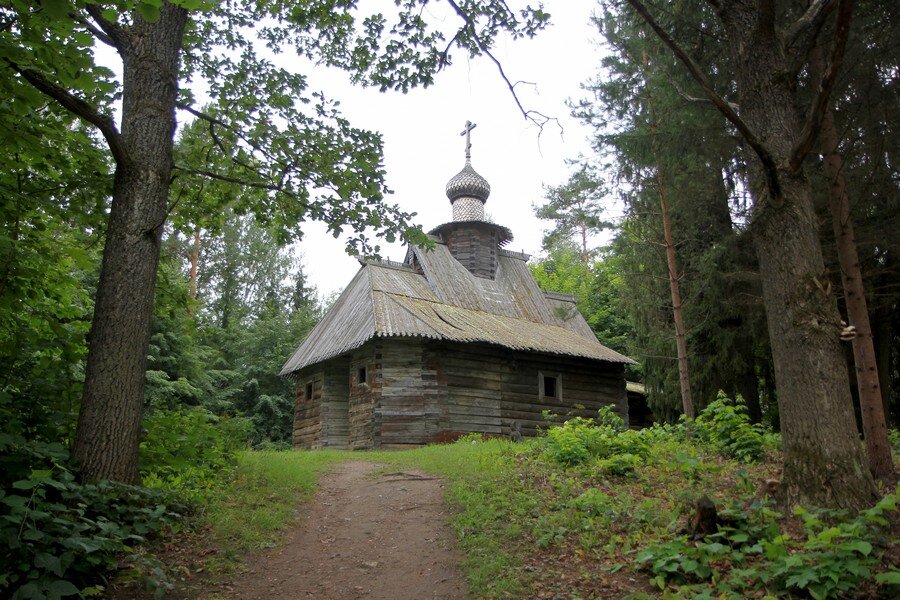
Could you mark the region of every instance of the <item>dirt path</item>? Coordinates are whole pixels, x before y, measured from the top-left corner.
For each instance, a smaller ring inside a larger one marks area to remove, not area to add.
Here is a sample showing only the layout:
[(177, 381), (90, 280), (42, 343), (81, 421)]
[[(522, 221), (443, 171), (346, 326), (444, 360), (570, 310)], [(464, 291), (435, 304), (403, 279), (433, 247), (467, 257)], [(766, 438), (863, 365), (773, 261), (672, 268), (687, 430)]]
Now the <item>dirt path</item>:
[(440, 481), (417, 472), (389, 472), (371, 476), (378, 466), (368, 462), (346, 462), (320, 477), (318, 489), (313, 499), (303, 507), (299, 525), (289, 532), (287, 542), (278, 549), (250, 560), (247, 571), (228, 587), (223, 597), (246, 599), (321, 599), (325, 600), (352, 599), (380, 600), (463, 599), (467, 597), (464, 579), (457, 566), (460, 558), (454, 549), (453, 537), (447, 526)]

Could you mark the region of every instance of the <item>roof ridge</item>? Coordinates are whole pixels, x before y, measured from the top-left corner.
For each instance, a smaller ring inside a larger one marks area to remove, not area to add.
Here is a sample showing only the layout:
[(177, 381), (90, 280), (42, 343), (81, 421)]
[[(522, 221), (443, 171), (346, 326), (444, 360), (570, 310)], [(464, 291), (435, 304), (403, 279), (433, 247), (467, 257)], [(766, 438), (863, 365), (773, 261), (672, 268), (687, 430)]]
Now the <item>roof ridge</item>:
[(390, 259), (376, 258), (367, 258), (359, 257), (358, 261), (363, 267), (370, 266), (376, 266), (384, 268), (388, 268), (410, 272), (414, 272), (412, 266), (400, 261), (395, 261)]
[(549, 291), (541, 290), (546, 298), (551, 299), (570, 302), (577, 302), (575, 295)]

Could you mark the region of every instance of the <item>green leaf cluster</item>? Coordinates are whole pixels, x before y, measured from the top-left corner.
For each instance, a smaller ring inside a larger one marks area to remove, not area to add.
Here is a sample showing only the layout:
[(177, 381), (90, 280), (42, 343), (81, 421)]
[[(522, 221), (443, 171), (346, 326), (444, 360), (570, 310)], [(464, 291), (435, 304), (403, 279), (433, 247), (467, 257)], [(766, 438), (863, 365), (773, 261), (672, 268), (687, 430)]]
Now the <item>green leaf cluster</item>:
[[(98, 582), (100, 574), (116, 565), (120, 556), (132, 553), (136, 546), (165, 529), (177, 526), (187, 508), (169, 495), (143, 488), (111, 483), (83, 484), (77, 482), (70, 468), (68, 452), (61, 444), (29, 441), (20, 436), (0, 433), (0, 548), (0, 595), (17, 599), (55, 599), (87, 593)], [(163, 592), (168, 584), (162, 572), (157, 572), (151, 586)]]
[[(776, 520), (780, 515), (756, 500), (748, 506), (734, 504), (720, 515), (726, 524), (716, 533), (696, 542), (680, 536), (637, 553), (637, 562), (654, 576), (654, 581), (662, 590), (672, 585), (675, 597), (712, 597), (737, 599), (762, 591), (779, 596), (805, 594), (817, 600), (846, 597), (872, 578), (872, 573), (879, 561), (878, 554), (889, 544), (890, 518), (896, 518), (900, 490), (886, 496), (876, 505), (853, 518), (835, 512), (795, 509), (795, 515), (801, 518), (804, 539), (794, 540), (779, 531)], [(879, 583), (889, 587), (894, 577), (892, 570), (880, 575)]]
[(562, 424), (548, 429), (545, 436), (541, 438), (542, 454), (548, 461), (567, 466), (571, 466), (591, 464), (602, 472), (615, 476), (625, 476), (634, 472), (649, 454), (650, 447), (640, 431), (625, 429), (624, 422), (607, 407), (601, 410), (597, 419), (589, 419), (578, 417), (566, 421)]
[(142, 421), (144, 430), (140, 447), (140, 465), (143, 482), (146, 487), (177, 492), (183, 498), (196, 502), (204, 501), (208, 495), (216, 492), (229, 471), (235, 467), (237, 451), (245, 449), (253, 428), (252, 422), (244, 417), (218, 417), (202, 407), (169, 410), (161, 409), (150, 412)]
[(765, 437), (766, 429), (758, 424), (751, 424), (745, 406), (736, 403), (720, 392), (717, 400), (708, 405), (692, 423), (701, 441), (710, 445), (724, 456), (744, 462), (758, 462), (764, 455), (766, 448)]
[[(545, 291), (575, 295), (577, 308), (602, 344), (624, 354), (629, 354), (633, 348), (630, 341), (634, 336), (634, 330), (627, 318), (626, 301), (623, 290), (624, 283), (620, 265), (615, 257), (607, 255), (598, 257), (593, 254), (586, 263), (577, 246), (570, 242), (559, 242), (548, 248), (547, 255), (530, 263), (531, 272), (540, 288)], [(565, 321), (575, 316), (574, 311), (560, 311), (558, 316)], [(629, 371), (629, 376), (638, 375), (633, 371)]]

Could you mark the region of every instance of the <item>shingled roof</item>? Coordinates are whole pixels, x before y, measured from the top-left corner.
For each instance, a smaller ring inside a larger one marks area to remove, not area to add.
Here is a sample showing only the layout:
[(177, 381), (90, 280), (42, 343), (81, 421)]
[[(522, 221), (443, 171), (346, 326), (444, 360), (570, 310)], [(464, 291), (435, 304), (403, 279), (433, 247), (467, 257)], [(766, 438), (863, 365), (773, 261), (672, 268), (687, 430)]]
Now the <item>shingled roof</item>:
[(534, 280), (522, 255), (501, 251), (494, 280), (474, 276), (451, 255), (446, 245), (438, 242), (432, 250), (411, 249), (406, 263), (372, 261), (366, 262), (326, 315), (304, 340), (282, 369), (282, 376), (356, 349), (374, 337), (422, 337), (444, 341), (493, 344), (514, 350), (572, 356), (616, 363), (633, 363), (631, 359), (600, 344), (570, 297), (542, 292)]

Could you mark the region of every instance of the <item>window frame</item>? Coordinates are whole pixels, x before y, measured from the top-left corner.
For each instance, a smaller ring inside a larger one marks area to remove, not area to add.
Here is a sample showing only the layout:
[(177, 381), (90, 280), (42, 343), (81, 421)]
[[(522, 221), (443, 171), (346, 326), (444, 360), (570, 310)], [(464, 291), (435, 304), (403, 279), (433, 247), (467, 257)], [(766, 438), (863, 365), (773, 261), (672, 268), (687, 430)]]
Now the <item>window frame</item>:
[[(540, 399), (550, 398), (560, 401), (563, 399), (562, 378), (562, 373), (555, 373), (539, 371), (538, 374), (538, 394)], [(554, 394), (549, 396), (546, 392), (546, 382), (548, 378), (554, 380)]]

